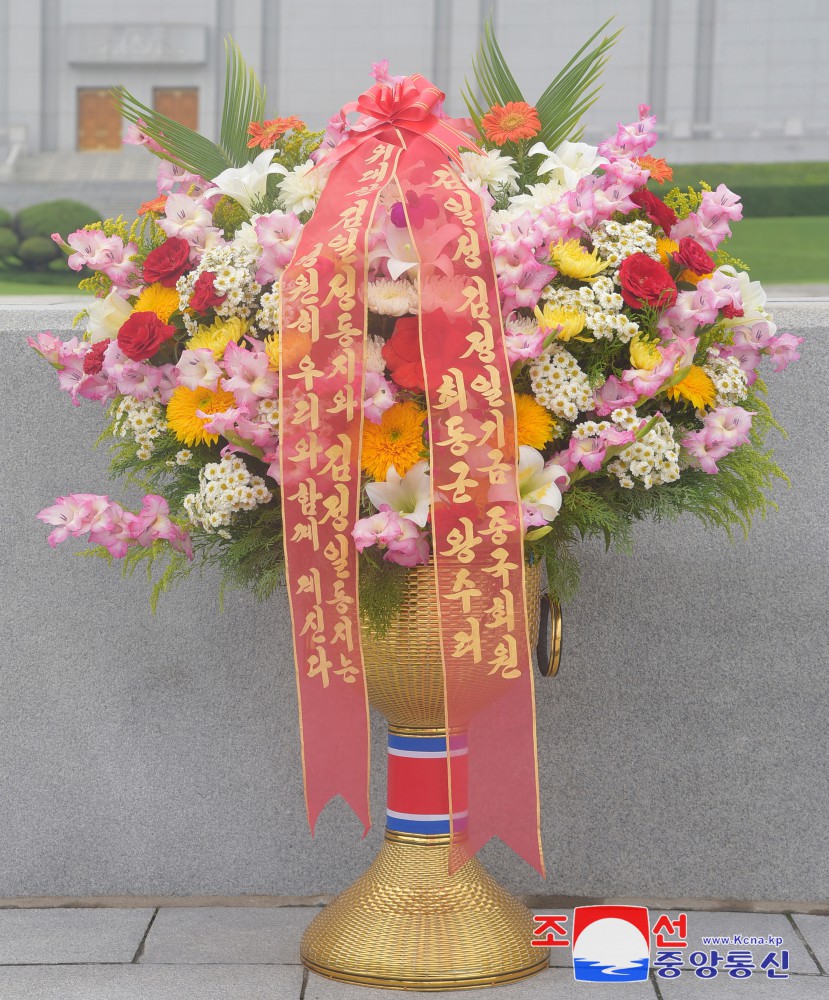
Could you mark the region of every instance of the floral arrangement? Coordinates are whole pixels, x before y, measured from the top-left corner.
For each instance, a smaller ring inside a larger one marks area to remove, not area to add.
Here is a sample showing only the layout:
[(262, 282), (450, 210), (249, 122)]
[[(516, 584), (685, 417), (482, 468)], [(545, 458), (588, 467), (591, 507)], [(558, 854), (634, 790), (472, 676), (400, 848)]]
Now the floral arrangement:
[[(455, 170), (483, 202), (494, 259), (514, 393), (527, 558), (546, 560), (551, 592), (568, 598), (578, 581), (574, 542), (595, 534), (625, 548), (635, 520), (691, 513), (712, 526), (747, 528), (753, 515), (765, 511), (769, 486), (782, 475), (763, 439), (775, 423), (764, 399), (763, 360), (777, 373), (798, 357), (799, 338), (776, 329), (761, 286), (726, 249), (732, 226), (743, 217), (739, 196), (725, 188), (671, 189), (671, 168), (653, 155), (657, 122), (647, 106), (595, 148), (580, 141), (577, 125), (613, 38), (591, 39), (533, 107), (524, 100), (489, 32), (475, 64), (476, 88), (468, 93), (470, 147)], [(295, 116), (266, 120), (264, 92), (231, 45), (222, 139), (218, 146), (119, 93), (123, 113), (132, 122), (126, 138), (160, 157), (156, 198), (140, 207), (134, 223), (119, 217), (56, 239), (94, 299), (78, 318), (81, 334), (65, 342), (45, 332), (29, 342), (57, 371), (58, 386), (77, 404), (90, 399), (105, 408), (114, 476), (126, 476), (147, 490), (140, 512), (132, 513), (104, 495), (63, 496), (37, 516), (52, 527), (50, 545), (85, 536), (99, 554), (135, 563), (166, 559), (154, 596), (188, 571), (195, 555), (222, 567), (226, 583), (248, 585), (262, 598), (276, 587), (283, 569), (279, 461), (280, 280), (330, 175), (338, 148), (352, 128), (342, 111), (316, 133)], [(370, 332), (362, 406), (362, 510), (351, 531), (361, 558), (366, 613), (380, 621), (407, 569), (430, 560), (430, 488), (423, 370), (418, 339), (419, 266), (406, 225), (430, 213), (430, 204), (389, 188), (370, 227), (367, 299)], [(440, 229), (431, 236), (443, 309), (454, 310), (452, 260), (443, 253)], [(381, 63), (372, 68), (375, 82), (392, 89), (404, 82)]]

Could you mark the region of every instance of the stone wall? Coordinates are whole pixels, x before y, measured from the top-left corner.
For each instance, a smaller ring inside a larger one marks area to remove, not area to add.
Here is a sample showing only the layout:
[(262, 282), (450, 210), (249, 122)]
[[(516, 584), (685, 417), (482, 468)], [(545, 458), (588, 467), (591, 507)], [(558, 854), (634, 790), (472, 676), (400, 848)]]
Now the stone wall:
[[(364, 841), (357, 820), (340, 801), (327, 808), (311, 840), (304, 815), (288, 615), (283, 596), (258, 606), (244, 593), (231, 594), (219, 613), (214, 575), (208, 571), (163, 600), (156, 617), (150, 613), (144, 579), (120, 580), (118, 567), (73, 555), (71, 542), (53, 552), (35, 513), (61, 493), (102, 492), (130, 500), (119, 484), (106, 485), (106, 449), (90, 450), (102, 423), (95, 403), (73, 409), (48, 367), (24, 346), (27, 331), (68, 329), (71, 312), (0, 310), (5, 366), (2, 448), (2, 656), (0, 678), (0, 897), (47, 895), (311, 894), (338, 891), (367, 865), (383, 836), (384, 733), (375, 718), (372, 783), (375, 826)], [(585, 547), (581, 594), (565, 611), (565, 657), (559, 678), (537, 683), (539, 751), (548, 882), (497, 844), (483, 851), (494, 872), (517, 891), (590, 896), (686, 897), (814, 901), (829, 898), (826, 737), (829, 684), (826, 623), (827, 591), (827, 303), (776, 305), (778, 325), (806, 336), (802, 362), (772, 380), (771, 402), (791, 437), (773, 442), (793, 487), (776, 491), (780, 509), (733, 545), (691, 522), (640, 526), (635, 556), (627, 558)]]

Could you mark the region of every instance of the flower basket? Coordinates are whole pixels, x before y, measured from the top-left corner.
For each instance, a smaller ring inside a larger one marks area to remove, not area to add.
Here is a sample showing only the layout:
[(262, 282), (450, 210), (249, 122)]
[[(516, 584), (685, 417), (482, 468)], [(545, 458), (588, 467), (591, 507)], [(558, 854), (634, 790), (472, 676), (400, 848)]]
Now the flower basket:
[[(127, 139), (159, 156), (158, 197), (142, 205), (134, 223), (113, 219), (57, 239), (94, 300), (79, 318), (84, 332), (65, 343), (45, 333), (31, 340), (75, 405), (90, 399), (106, 406), (115, 473), (145, 483), (143, 507), (135, 513), (99, 493), (63, 496), (37, 516), (52, 527), (50, 545), (81, 537), (130, 570), (159, 565), (152, 601), (188, 573), (196, 558), (220, 565), (226, 581), (266, 599), (284, 579), (291, 605), (307, 810), (311, 828), (330, 799), (340, 794), (368, 827), (368, 702), (390, 720), (389, 803), (385, 844), (372, 868), (311, 924), (301, 946), (305, 965), (332, 978), (401, 988), (442, 989), (512, 981), (537, 972), (548, 962), (527, 910), (490, 879), (474, 855), (496, 835), (542, 873), (532, 660), (543, 566), (549, 601), (567, 600), (577, 584), (576, 542), (592, 535), (626, 547), (634, 521), (691, 512), (711, 526), (747, 528), (780, 472), (763, 440), (773, 421), (758, 372), (765, 357), (779, 370), (798, 357), (799, 338), (777, 331), (760, 286), (726, 250), (731, 225), (743, 215), (738, 196), (724, 188), (655, 193), (671, 180), (668, 164), (652, 156), (656, 120), (647, 107), (596, 148), (580, 142), (577, 124), (613, 40), (601, 28), (531, 107), (523, 98), (489, 29), (480, 46), (464, 120), (446, 116), (442, 91), (421, 77), (392, 77), (385, 62), (373, 67), (374, 85), (315, 133), (295, 116), (266, 120), (264, 91), (231, 43), (220, 143), (213, 143), (117, 90), (117, 101), (132, 124)], [(560, 653), (560, 617), (551, 653), (541, 672), (555, 673)]]

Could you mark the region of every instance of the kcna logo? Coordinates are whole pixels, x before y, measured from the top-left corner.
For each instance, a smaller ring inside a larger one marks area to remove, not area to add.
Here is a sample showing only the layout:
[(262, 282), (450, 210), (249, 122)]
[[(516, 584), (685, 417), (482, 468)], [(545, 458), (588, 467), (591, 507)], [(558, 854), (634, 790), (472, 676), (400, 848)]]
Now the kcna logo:
[(572, 947), (575, 980), (580, 981), (603, 982), (634, 982), (647, 980), (649, 971), (650, 943), (649, 915), (647, 907), (620, 905), (579, 906), (574, 909)]

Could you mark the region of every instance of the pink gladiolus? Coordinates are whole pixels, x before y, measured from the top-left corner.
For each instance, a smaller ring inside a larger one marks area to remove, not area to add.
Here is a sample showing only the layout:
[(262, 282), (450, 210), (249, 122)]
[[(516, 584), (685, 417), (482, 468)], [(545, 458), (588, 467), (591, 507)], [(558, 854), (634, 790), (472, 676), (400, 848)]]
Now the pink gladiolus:
[(379, 424), (383, 413), (393, 405), (398, 391), (396, 385), (384, 378), (382, 374), (375, 372), (368, 372), (365, 377), (365, 385), (364, 389), (365, 395), (363, 406), (365, 417), (373, 423)]
[(745, 326), (738, 326), (733, 328), (733, 343), (735, 347), (750, 347), (761, 352), (770, 345), (774, 337), (775, 327), (769, 321), (762, 320), (754, 323), (751, 327)]
[(204, 204), (187, 195), (181, 194), (174, 194), (169, 196), (165, 204), (165, 218), (159, 220), (158, 224), (169, 237), (177, 236), (185, 239), (194, 247), (203, 247), (208, 230), (213, 232), (211, 213)]
[(685, 338), (691, 335), (700, 326), (713, 323), (719, 313), (719, 294), (702, 280), (695, 290), (679, 292), (675, 303), (662, 317), (676, 335)]
[(637, 394), (637, 398), (641, 396), (650, 398), (656, 394), (667, 380), (674, 374), (676, 359), (675, 354), (671, 354), (652, 370), (633, 369), (623, 372), (621, 381), (629, 383)]
[(35, 517), (44, 523), (58, 526), (48, 537), (49, 546), (54, 547), (70, 537), (78, 537), (90, 530), (106, 509), (109, 502), (107, 497), (83, 494), (73, 494), (65, 497), (58, 497), (53, 505), (40, 511)]
[(258, 242), (263, 248), (255, 278), (260, 285), (276, 281), (291, 259), (301, 236), (303, 227), (298, 217), (293, 213), (284, 213), (280, 211), (275, 211), (267, 215), (257, 217), (253, 223)]
[(135, 519), (135, 515), (123, 509), (119, 504), (111, 502), (102, 517), (90, 530), (89, 539), (90, 544), (101, 545), (115, 558), (121, 558), (125, 556), (131, 540), (130, 528)]
[(766, 351), (774, 363), (774, 372), (781, 372), (793, 361), (799, 360), (800, 354), (797, 349), (804, 339), (787, 332), (785, 332), (773, 338)]
[(159, 164), (157, 171), (157, 195), (177, 193), (191, 194), (191, 189), (195, 186), (202, 190), (207, 186), (207, 182), (199, 175), (185, 170), (179, 165), (163, 159)]
[(377, 513), (368, 517), (359, 519), (352, 530), (352, 535), (357, 549), (360, 553), (366, 548), (375, 545), (387, 546), (391, 541), (399, 536), (401, 519), (388, 505), (383, 505), (383, 509)]
[(681, 441), (681, 445), (695, 461), (694, 464), (708, 474), (715, 474), (719, 471), (716, 461), (727, 456), (729, 448), (723, 444), (713, 442), (703, 429), (688, 433)]
[(114, 381), (120, 394), (131, 396), (137, 400), (144, 400), (155, 396), (162, 377), (161, 371), (155, 366), (142, 362), (133, 362), (129, 361), (123, 365)]
[(48, 331), (39, 333), (36, 338), (29, 336), (27, 340), (28, 345), (42, 356), (47, 361), (52, 365), (57, 367), (60, 363), (60, 351), (64, 343)]
[(141, 127), (144, 123), (139, 119), (137, 123), (130, 123), (127, 128), (121, 143), (125, 144), (145, 146), (149, 151), (157, 153), (163, 152), (160, 145), (145, 132)]
[(719, 354), (724, 357), (732, 357), (736, 359), (741, 369), (747, 378), (747, 385), (753, 385), (757, 377), (757, 373), (761, 360), (761, 353), (754, 346), (742, 344), (735, 344), (720, 349)]
[(389, 542), (387, 551), (384, 556), (384, 560), (406, 567), (413, 567), (419, 565), (424, 565), (429, 562), (430, 548), (427, 538), (414, 523), (405, 518), (400, 518), (400, 535)]
[(610, 375), (602, 386), (594, 391), (595, 411), (599, 416), (609, 416), (616, 408), (632, 406), (636, 401), (639, 395), (635, 388), (623, 382), (615, 375)]
[(123, 251), (123, 241), (119, 236), (107, 237), (101, 229), (81, 229), (67, 236), (67, 242), (74, 252), (68, 257), (67, 264), (73, 270), (78, 271), (87, 266), (94, 270), (102, 270), (112, 259), (112, 255)]
[(279, 375), (270, 365), (268, 355), (263, 351), (252, 351), (231, 342), (227, 345), (222, 359), (225, 370), (231, 377), (223, 380), (223, 388), (233, 393), (240, 406), (256, 405), (259, 399), (276, 397), (278, 390)]
[(518, 361), (535, 359), (542, 353), (545, 336), (543, 332), (537, 328), (533, 331), (511, 333), (508, 324), (505, 333), (505, 344), (507, 352), (508, 362), (512, 364)]
[(703, 191), (701, 197), (701, 203), (698, 209), (698, 215), (705, 222), (724, 217), (732, 221), (740, 221), (743, 217), (742, 206), (740, 196), (730, 191), (725, 184), (720, 184), (715, 191)]
[(728, 407), (722, 406), (706, 414), (703, 423), (707, 438), (712, 444), (723, 444), (728, 447), (729, 451), (749, 441), (749, 433), (752, 421), (753, 413), (739, 406)]
[(192, 390), (203, 387), (215, 390), (219, 379), (222, 375), (222, 370), (214, 359), (213, 351), (209, 348), (197, 348), (183, 351), (175, 369), (175, 375), (176, 383)]

